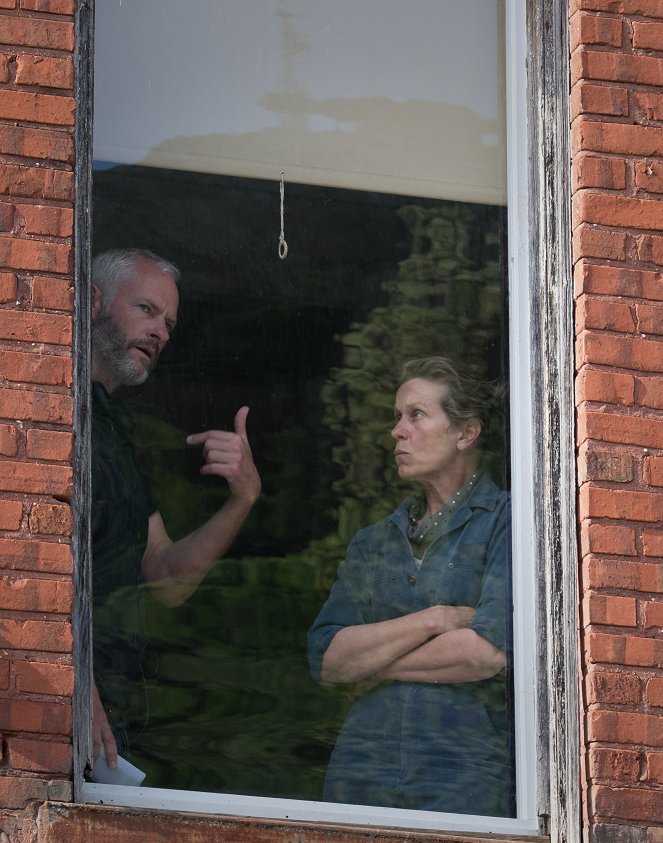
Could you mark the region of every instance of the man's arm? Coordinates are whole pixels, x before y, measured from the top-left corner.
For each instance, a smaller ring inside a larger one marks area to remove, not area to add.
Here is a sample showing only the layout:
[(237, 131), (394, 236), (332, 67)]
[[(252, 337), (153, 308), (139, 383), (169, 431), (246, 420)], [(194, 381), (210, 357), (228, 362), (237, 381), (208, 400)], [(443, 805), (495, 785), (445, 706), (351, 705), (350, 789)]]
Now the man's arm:
[(259, 495), (261, 486), (260, 478), (254, 464), (246, 432), (246, 419), (249, 411), (248, 407), (241, 407), (235, 418), (235, 432), (209, 431), (186, 437), (189, 445), (203, 444), (204, 463), (200, 473), (225, 478), (230, 489), (230, 497), (210, 519), (193, 532), (176, 542), (170, 539), (159, 513), (154, 513), (149, 520), (147, 548), (142, 560), (142, 576), (152, 587), (157, 598), (167, 606), (180, 605), (191, 595), (214, 564), (226, 551), (236, 536)]
[(93, 683), (92, 692), (92, 730), (93, 752), (93, 761), (98, 758), (102, 745), (105, 751), (107, 767), (114, 769), (117, 765), (117, 749), (116, 742), (109, 724), (107, 716), (100, 698), (96, 683)]
[[(379, 678), (394, 665), (423, 649), (430, 641), (456, 630), (469, 626), (475, 613), (474, 608), (436, 605), (414, 613), (385, 621), (345, 627), (337, 632), (324, 654), (322, 662), (321, 680), (334, 683), (347, 683), (360, 681), (369, 678)], [(435, 681), (431, 679), (411, 681)]]

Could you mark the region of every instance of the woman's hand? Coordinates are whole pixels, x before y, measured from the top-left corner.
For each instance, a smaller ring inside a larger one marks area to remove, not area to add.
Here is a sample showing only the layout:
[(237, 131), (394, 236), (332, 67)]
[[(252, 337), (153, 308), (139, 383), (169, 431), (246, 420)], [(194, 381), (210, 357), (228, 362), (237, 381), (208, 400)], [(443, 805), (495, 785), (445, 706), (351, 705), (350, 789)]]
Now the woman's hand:
[(431, 628), (430, 637), (450, 631), (469, 627), (475, 615), (475, 608), (464, 606), (456, 606), (436, 605), (422, 611), (421, 614), (428, 615), (432, 625)]

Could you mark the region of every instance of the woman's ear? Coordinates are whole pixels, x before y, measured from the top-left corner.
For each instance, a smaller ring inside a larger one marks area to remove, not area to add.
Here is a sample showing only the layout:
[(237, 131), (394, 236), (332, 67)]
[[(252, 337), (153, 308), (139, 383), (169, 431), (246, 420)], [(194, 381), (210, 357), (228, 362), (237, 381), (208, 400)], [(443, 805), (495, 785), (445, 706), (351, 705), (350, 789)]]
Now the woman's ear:
[(457, 446), (459, 450), (465, 450), (475, 443), (481, 433), (482, 427), (480, 421), (477, 419), (471, 419), (463, 425), (461, 438), (458, 441)]
[(103, 302), (102, 301), (102, 294), (97, 285), (93, 284), (91, 286), (91, 316), (93, 321), (98, 318), (102, 311)]

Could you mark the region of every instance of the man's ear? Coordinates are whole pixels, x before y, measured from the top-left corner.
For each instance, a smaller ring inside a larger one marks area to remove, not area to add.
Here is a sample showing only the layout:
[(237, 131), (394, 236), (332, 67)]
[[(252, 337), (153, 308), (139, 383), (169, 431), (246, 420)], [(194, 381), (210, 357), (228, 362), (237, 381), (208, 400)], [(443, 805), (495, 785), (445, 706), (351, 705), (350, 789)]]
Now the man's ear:
[(458, 442), (458, 448), (461, 450), (465, 450), (475, 443), (481, 433), (482, 427), (480, 421), (477, 419), (471, 419), (463, 425), (463, 432), (461, 437)]
[(103, 306), (102, 293), (96, 284), (91, 284), (91, 316), (93, 321), (98, 318), (102, 311)]

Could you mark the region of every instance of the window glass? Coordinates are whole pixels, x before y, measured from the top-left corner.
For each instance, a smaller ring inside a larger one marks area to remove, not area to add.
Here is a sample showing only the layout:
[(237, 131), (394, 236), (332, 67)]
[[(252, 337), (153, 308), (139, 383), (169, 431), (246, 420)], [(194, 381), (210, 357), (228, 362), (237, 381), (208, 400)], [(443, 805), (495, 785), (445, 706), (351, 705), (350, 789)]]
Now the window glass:
[[(99, 4), (96, 23), (94, 253), (119, 248), (150, 249), (180, 269), (178, 324), (146, 383), (113, 390), (110, 426), (120, 428), (146, 485), (127, 490), (128, 520), (158, 509), (173, 541), (189, 535), (217, 512), (229, 496), (225, 481), (200, 475), (201, 449), (186, 445), (186, 435), (210, 429), (232, 431), (237, 408), (248, 405), (247, 433), (263, 491), (229, 550), (182, 606), (162, 606), (137, 578), (122, 581), (113, 562), (94, 612), (95, 676), (104, 704), (126, 709), (127, 753), (150, 787), (371, 804), (507, 817), (515, 815), (509, 523), (503, 492), (509, 488), (507, 400), (508, 354), (502, 4), (498, 2), (297, 2), (293, 0), (243, 0), (183, 5), (119, 0)], [(433, 527), (423, 546), (411, 545), (405, 525), (401, 539), (413, 562), (403, 566), (379, 527), (364, 535), (369, 548), (357, 551), (356, 532), (382, 521), (422, 483), (409, 483), (394, 424), (412, 414), (406, 397), (396, 398), (403, 363), (441, 355), (495, 388), (482, 423), (480, 467), (457, 484), (461, 510), (495, 514), (474, 529), (447, 512), (449, 532)], [(318, 651), (329, 642), (328, 625), (389, 620), (437, 603), (471, 607), (477, 636), (506, 655), (484, 678), (457, 673), (451, 679), (320, 682)], [(332, 768), (343, 781), (375, 780), (385, 787), (355, 800), (349, 787), (329, 788)], [(323, 610), (345, 558), (343, 611), (327, 619)], [(133, 646), (141, 661), (127, 681), (126, 660)], [(426, 792), (440, 784), (453, 796), (436, 803)], [(109, 538), (105, 559), (112, 559), (116, 544)], [(385, 741), (367, 735), (379, 725)], [(439, 763), (454, 750), (461, 760)], [(93, 547), (93, 566), (103, 554)]]

